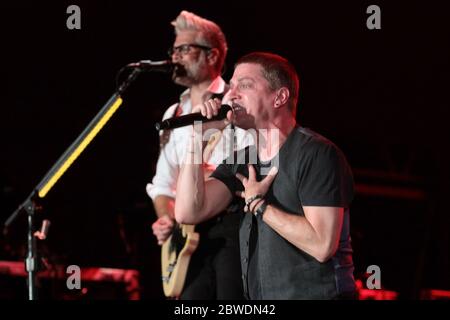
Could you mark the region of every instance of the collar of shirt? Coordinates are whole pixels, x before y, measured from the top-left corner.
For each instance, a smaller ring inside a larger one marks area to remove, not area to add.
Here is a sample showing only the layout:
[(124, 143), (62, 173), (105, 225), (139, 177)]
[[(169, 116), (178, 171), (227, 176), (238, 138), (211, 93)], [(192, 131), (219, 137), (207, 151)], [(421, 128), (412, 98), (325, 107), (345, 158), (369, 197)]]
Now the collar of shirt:
[[(221, 76), (217, 76), (211, 83), (207, 89), (206, 93), (209, 94), (204, 96), (206, 96), (216, 94), (223, 94), (226, 88), (226, 83)], [(189, 98), (190, 88), (187, 88), (180, 96), (180, 104), (183, 110), (182, 114), (186, 114), (191, 112), (192, 106)]]

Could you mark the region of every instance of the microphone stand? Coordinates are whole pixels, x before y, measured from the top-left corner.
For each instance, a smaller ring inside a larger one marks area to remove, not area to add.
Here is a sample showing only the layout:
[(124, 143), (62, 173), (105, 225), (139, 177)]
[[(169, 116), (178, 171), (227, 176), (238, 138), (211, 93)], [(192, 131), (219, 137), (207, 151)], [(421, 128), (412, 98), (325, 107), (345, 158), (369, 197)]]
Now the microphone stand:
[(37, 295), (36, 288), (36, 274), (38, 270), (36, 246), (36, 239), (34, 225), (34, 219), (35, 213), (41, 208), (38, 204), (39, 199), (44, 197), (58, 180), (94, 138), (122, 103), (121, 95), (136, 78), (141, 71), (141, 68), (135, 68), (117, 90), (83, 131), (64, 153), (47, 173), (34, 190), (18, 208), (14, 211), (4, 224), (4, 232), (17, 217), (21, 213), (26, 212), (28, 217), (27, 240), (27, 255), (25, 261), (25, 267), (27, 272), (28, 300), (36, 300)]

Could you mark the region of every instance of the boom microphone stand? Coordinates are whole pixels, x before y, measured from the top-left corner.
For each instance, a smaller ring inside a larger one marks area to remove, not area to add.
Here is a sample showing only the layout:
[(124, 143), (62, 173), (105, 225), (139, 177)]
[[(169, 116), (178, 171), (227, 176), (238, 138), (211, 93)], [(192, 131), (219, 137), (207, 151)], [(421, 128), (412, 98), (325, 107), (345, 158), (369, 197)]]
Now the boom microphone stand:
[(154, 71), (169, 72), (172, 67), (170, 61), (160, 61), (154, 62), (147, 60), (136, 63), (129, 64), (120, 70), (119, 75), (125, 68), (133, 69), (127, 78), (119, 87), (89, 124), (57, 161), (31, 193), (18, 207), (7, 220), (4, 225), (5, 229), (15, 220), (20, 213), (26, 213), (28, 217), (27, 242), (27, 255), (25, 261), (28, 283), (28, 296), (29, 300), (36, 300), (36, 282), (37, 264), (36, 237), (34, 233), (34, 217), (39, 207), (38, 203), (40, 199), (44, 198), (49, 191), (84, 150), (117, 110), (123, 102), (121, 95), (142, 71)]

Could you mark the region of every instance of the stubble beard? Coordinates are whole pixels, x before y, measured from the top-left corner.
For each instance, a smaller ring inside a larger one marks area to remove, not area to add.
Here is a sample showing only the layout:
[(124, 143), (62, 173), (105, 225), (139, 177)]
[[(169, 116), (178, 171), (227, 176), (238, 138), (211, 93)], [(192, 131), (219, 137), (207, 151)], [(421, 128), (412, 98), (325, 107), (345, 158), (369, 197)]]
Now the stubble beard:
[(199, 63), (196, 63), (187, 68), (184, 66), (179, 64), (175, 65), (175, 67), (172, 75), (172, 79), (175, 83), (186, 87), (190, 87), (194, 85), (195, 84), (200, 82), (199, 71), (200, 70)]

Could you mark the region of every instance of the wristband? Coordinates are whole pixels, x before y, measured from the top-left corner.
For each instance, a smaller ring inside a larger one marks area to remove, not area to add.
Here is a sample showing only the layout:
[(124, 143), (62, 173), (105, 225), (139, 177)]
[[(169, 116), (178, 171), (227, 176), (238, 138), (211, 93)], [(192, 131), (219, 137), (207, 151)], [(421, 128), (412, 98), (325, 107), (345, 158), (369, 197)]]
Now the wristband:
[(254, 213), (256, 217), (261, 216), (262, 218), (262, 216), (266, 210), (268, 205), (264, 200), (263, 204), (260, 205), (255, 211), (255, 213)]
[(261, 199), (264, 197), (260, 194), (257, 194), (253, 196), (247, 199), (246, 198), (245, 205), (245, 210), (246, 212), (250, 210), (250, 207), (251, 203), (257, 199)]

